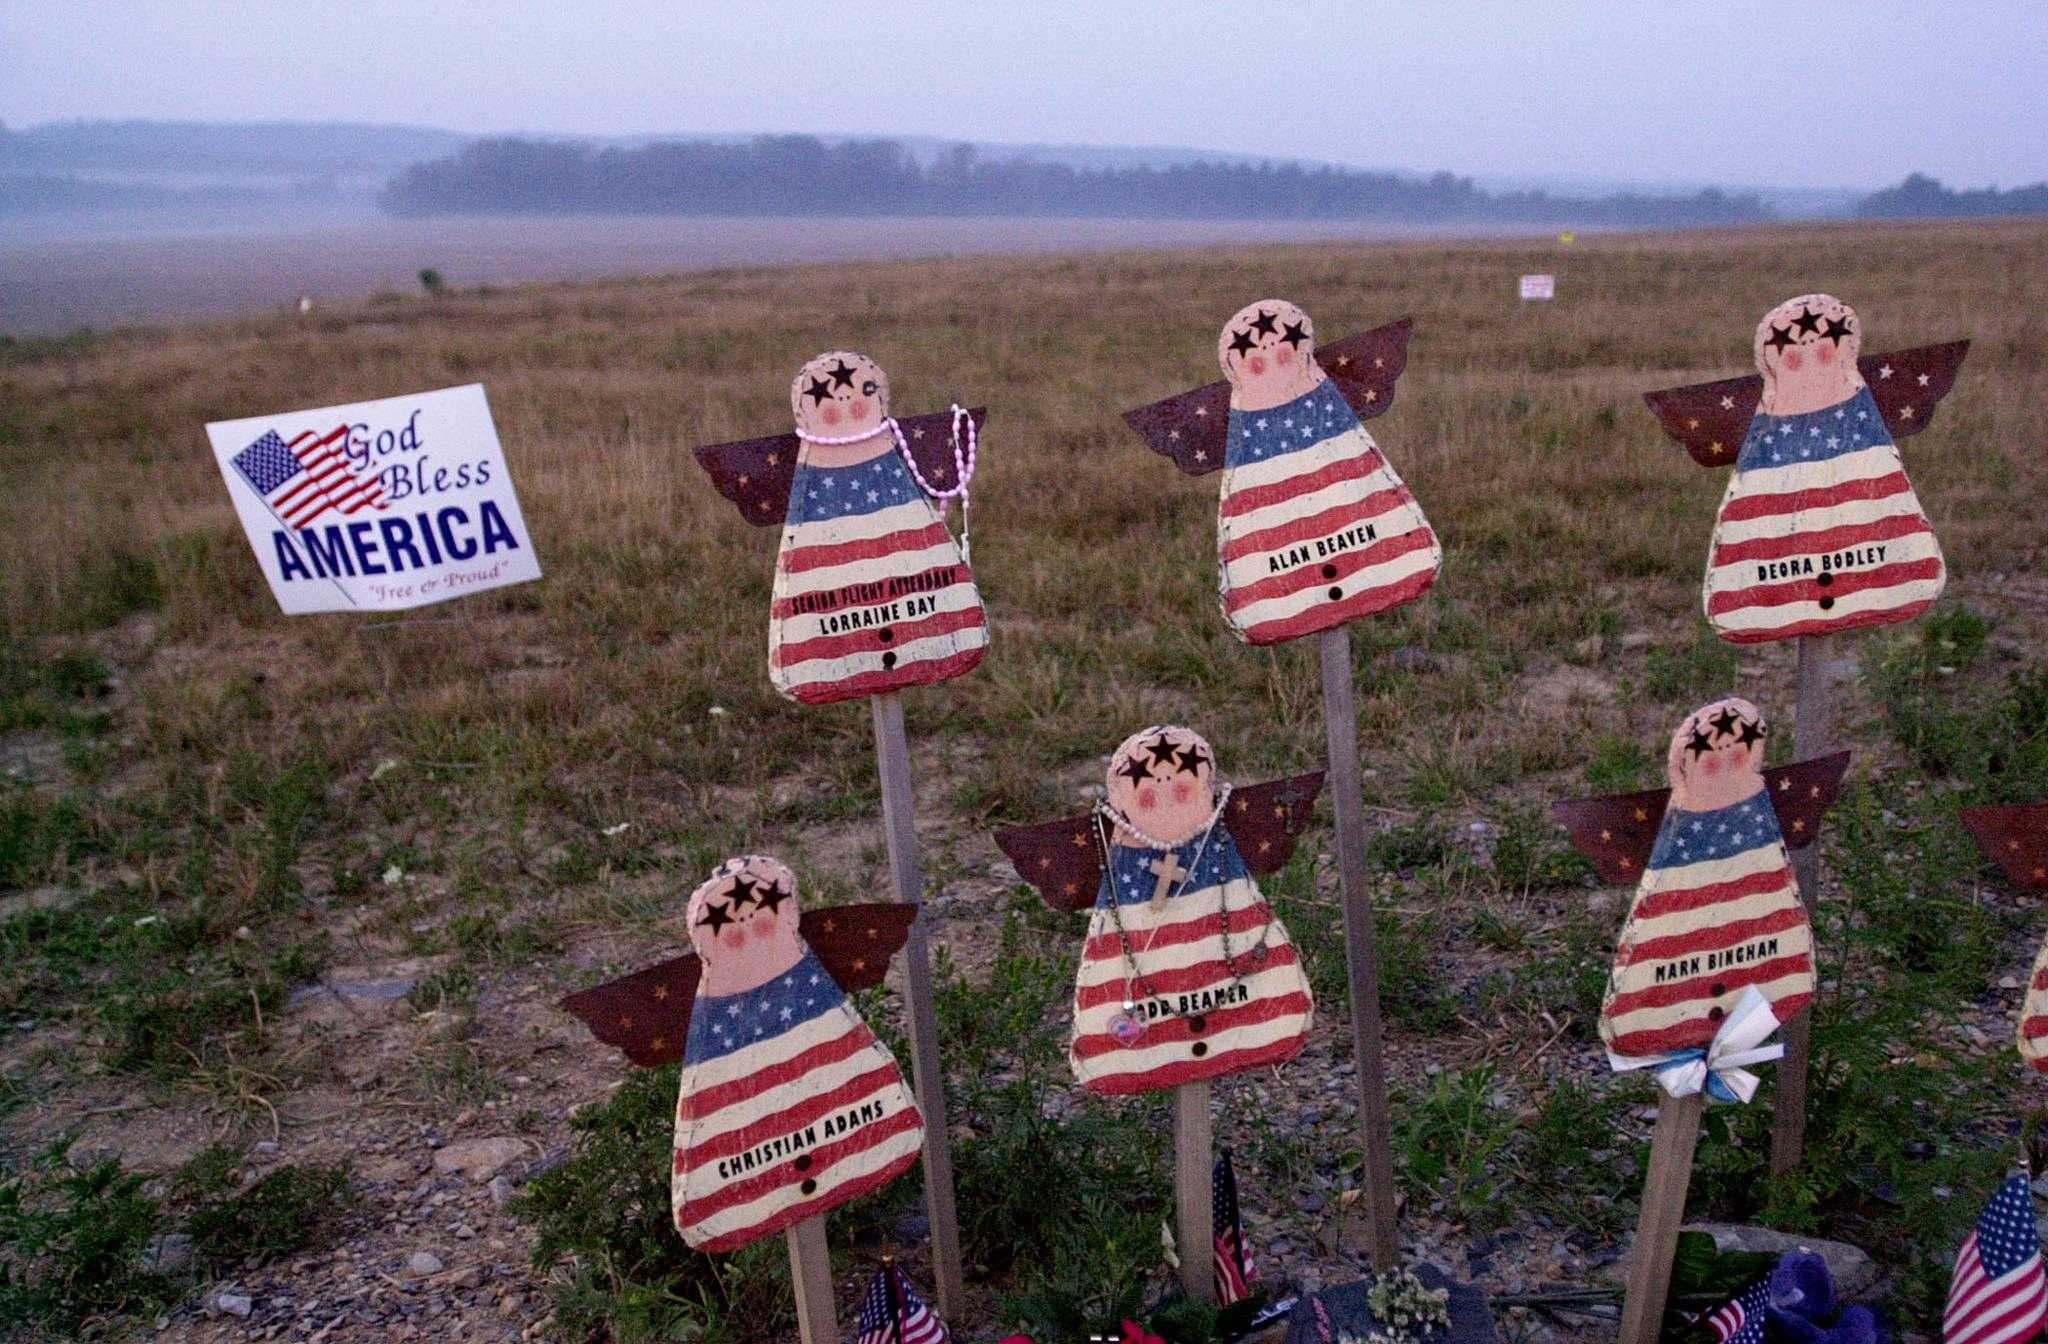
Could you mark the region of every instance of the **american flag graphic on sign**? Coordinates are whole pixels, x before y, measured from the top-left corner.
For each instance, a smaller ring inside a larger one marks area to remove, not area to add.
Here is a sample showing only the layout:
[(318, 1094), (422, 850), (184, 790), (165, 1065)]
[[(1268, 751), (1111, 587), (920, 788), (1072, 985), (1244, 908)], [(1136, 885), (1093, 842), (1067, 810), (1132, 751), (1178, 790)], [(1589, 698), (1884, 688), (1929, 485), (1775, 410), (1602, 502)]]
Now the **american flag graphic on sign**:
[(872, 1277), (857, 1320), (857, 1344), (949, 1344), (950, 1336), (946, 1326), (911, 1287), (908, 1281), (894, 1265), (886, 1265)]
[(2044, 1272), (2028, 1177), (2017, 1173), (2004, 1183), (1984, 1209), (1960, 1249), (1943, 1318), (1943, 1344), (2019, 1344), (2039, 1331), (2048, 1315), (2048, 1278)]
[(1707, 1323), (1719, 1344), (1762, 1344), (1769, 1296), (1769, 1279), (1760, 1279), (1739, 1295), (1709, 1315)]
[(971, 572), (928, 496), (914, 483), (899, 453), (892, 452), (849, 466), (821, 466), (802, 459), (794, 476), (772, 594), (769, 659), (771, 680), (784, 696), (810, 705), (873, 695), (960, 676), (981, 662), (988, 642), (985, 615)]
[[(1104, 1094), (1129, 1094), (1218, 1077), (1292, 1059), (1306, 1044), (1313, 1013), (1311, 990), (1290, 937), (1261, 894), (1226, 826), (1167, 850), (1116, 844), (1094, 908), (1077, 978), (1069, 1059), (1082, 1086)], [(1115, 1027), (1128, 995), (1147, 1022), (1135, 1041), (1119, 1040)], [(1162, 863), (1182, 874), (1172, 895), (1155, 901)], [(1126, 948), (1137, 963), (1142, 985), (1130, 974)], [(1230, 957), (1224, 955), (1227, 919)]]
[(692, 1011), (679, 1091), (674, 1151), (673, 1210), (677, 1227), (691, 1247), (714, 1252), (732, 1250), (881, 1187), (917, 1162), (924, 1126), (895, 1063), (812, 950), (789, 971), (753, 989), (727, 995), (698, 994)]
[(1243, 1236), (1234, 1168), (1229, 1150), (1225, 1149), (1214, 1166), (1212, 1177), (1213, 1225), (1215, 1245), (1215, 1279), (1218, 1304), (1226, 1306), (1249, 1297), (1251, 1283), (1256, 1274), (1250, 1250)]
[(1335, 383), (1326, 381), (1302, 397), (1268, 410), (1230, 410), (1218, 529), (1220, 593), (1224, 617), (1234, 632), (1253, 645), (1273, 644), (1328, 629), (1412, 601), (1431, 587), (1441, 563), (1441, 547), (1410, 490), (1392, 469)]
[(1709, 811), (1688, 811), (1674, 805), (1666, 812), (1617, 951), (1599, 1021), (1600, 1034), (1611, 1051), (1626, 1056), (1646, 1056), (1708, 1044), (1745, 988), (1754, 985), (1784, 1022), (1806, 1008), (1815, 990), (1811, 935), (1771, 799), (1761, 791), (1737, 803)]
[(1870, 389), (1862, 387), (1838, 406), (1794, 415), (1755, 414), (1718, 516), (1704, 589), (1705, 612), (1720, 636), (1736, 643), (1754, 643), (1904, 621), (1924, 611), (1941, 592), (1945, 577), (1942, 553)]
[(348, 427), (343, 425), (322, 434), (304, 430), (288, 442), (275, 431), (268, 431), (230, 459), (235, 468), (287, 527), (302, 529), (330, 510), (350, 515), (365, 509), (382, 509), (388, 500), (376, 476), (358, 476), (351, 468), (343, 447)]

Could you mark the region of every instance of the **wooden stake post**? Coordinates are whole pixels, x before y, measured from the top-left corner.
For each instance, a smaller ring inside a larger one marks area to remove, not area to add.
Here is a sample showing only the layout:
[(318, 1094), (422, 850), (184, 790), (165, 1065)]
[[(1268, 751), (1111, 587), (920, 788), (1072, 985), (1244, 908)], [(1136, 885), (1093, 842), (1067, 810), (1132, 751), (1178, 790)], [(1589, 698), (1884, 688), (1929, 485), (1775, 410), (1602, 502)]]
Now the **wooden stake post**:
[(789, 1228), (785, 1234), (789, 1250), (792, 1282), (797, 1304), (800, 1344), (838, 1344), (839, 1339), (834, 1308), (834, 1282), (823, 1214), (805, 1220)]
[(1215, 1305), (1214, 1256), (1214, 1164), (1210, 1081), (1181, 1084), (1175, 1088), (1175, 1182), (1177, 1245), (1183, 1291), (1189, 1300), (1206, 1305)]
[[(1784, 1027), (1785, 1056), (1780, 1063), (1775, 1097), (1770, 1165), (1773, 1175), (1782, 1174), (1798, 1164), (1803, 1154), (1810, 1045), (1810, 1013), (1803, 1013)], [(1826, 636), (1802, 636), (1797, 639), (1797, 679), (1794, 759), (1814, 760), (1833, 751), (1833, 686), (1830, 668), (1830, 639)], [(1817, 832), (1810, 843), (1792, 852), (1791, 859), (1797, 886), (1810, 923), (1817, 923), (1821, 851), (1821, 841)]]
[[(914, 1090), (924, 1119), (923, 1176), (932, 1251), (932, 1266), (939, 1314), (955, 1324), (964, 1310), (964, 1289), (943, 1074), (939, 1056), (925, 913), (921, 910), (910, 929), (905, 950), (906, 986)], [(915, 812), (903, 711), (898, 693), (872, 696), (871, 705), (887, 842), (895, 896), (898, 901), (919, 901), (922, 895), (922, 879), (914, 821)]]
[(1359, 1091), (1359, 1111), (1370, 1227), (1368, 1248), (1375, 1270), (1384, 1271), (1397, 1267), (1398, 1255), (1390, 1121), (1384, 1069), (1375, 926), (1366, 876), (1365, 835), (1349, 630), (1343, 625), (1320, 634), (1321, 673), (1326, 718), (1329, 782), (1334, 801), (1354, 1053)]
[(1705, 1091), (1679, 1099), (1660, 1093), (1661, 1101), (1654, 1133), (1620, 1326), (1619, 1344), (1656, 1344), (1668, 1296), (1679, 1231), (1682, 1224), (1693, 1159), (1706, 1100)]

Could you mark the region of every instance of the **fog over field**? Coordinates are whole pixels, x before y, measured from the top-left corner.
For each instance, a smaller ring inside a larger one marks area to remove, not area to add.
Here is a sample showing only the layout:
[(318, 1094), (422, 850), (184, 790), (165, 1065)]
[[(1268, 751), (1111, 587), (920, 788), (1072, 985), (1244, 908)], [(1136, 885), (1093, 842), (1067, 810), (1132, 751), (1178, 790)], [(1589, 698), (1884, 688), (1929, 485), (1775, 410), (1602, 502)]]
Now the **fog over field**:
[(0, 244), (0, 332), (41, 335), (80, 326), (227, 314), (290, 306), (300, 298), (354, 298), (382, 289), (418, 293), (420, 269), (434, 267), (454, 286), (649, 275), (747, 265), (771, 265), (955, 255), (1239, 243), (1517, 233), (1468, 225), (1436, 229), (1360, 220), (1170, 220), (940, 217), (788, 218), (659, 216), (399, 220), (371, 218), (338, 225), (255, 231), (232, 219), (210, 221), (205, 231), (54, 235)]

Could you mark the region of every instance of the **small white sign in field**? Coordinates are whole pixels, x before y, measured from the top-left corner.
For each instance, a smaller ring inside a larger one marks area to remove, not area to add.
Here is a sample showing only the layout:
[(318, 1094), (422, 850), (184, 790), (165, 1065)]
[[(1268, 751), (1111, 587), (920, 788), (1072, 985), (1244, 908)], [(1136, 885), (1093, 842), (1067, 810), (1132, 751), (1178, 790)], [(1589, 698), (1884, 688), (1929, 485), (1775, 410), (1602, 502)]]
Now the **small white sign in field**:
[(475, 384), (414, 395), (209, 424), (207, 430), (221, 473), (257, 558), (284, 613), (406, 609), (542, 576), (481, 385)]
[(1524, 301), (1535, 300), (1553, 300), (1555, 293), (1555, 276), (1551, 274), (1525, 274), (1520, 277), (1519, 298)]

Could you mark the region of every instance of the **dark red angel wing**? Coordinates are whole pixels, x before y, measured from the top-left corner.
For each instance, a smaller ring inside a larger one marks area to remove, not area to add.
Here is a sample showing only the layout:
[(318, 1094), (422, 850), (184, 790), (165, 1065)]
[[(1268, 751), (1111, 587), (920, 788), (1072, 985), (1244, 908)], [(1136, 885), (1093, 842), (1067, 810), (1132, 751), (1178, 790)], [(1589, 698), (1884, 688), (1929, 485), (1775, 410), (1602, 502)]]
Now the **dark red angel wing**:
[[(702, 964), (695, 953), (687, 953), (633, 974), (565, 997), (560, 1005), (585, 1023), (598, 1041), (620, 1048), (634, 1065), (654, 1067), (682, 1059)], [(914, 903), (863, 903), (802, 912), (798, 932), (843, 990), (852, 992), (882, 983), (891, 957), (901, 949), (920, 906)]]
[(1412, 316), (1403, 318), (1317, 349), (1317, 360), (1331, 380), (1335, 382), (1362, 421), (1386, 412), (1394, 400), (1395, 385), (1405, 368), (1407, 347), (1414, 325)]
[(565, 997), (560, 1005), (583, 1022), (599, 1041), (620, 1048), (634, 1065), (653, 1067), (682, 1058), (701, 965), (695, 953), (687, 953), (630, 975)]
[(1107, 838), (1098, 815), (1089, 813), (1031, 826), (1000, 828), (995, 833), (996, 842), (1024, 880), (1037, 889), (1048, 906), (1067, 913), (1091, 907), (1098, 895), (1102, 873), (1102, 855)]
[(745, 521), (756, 526), (781, 526), (784, 522), (800, 444), (794, 432), (780, 435), (697, 447), (692, 452), (700, 466), (708, 473), (719, 492), (736, 505)]
[(799, 932), (841, 988), (850, 993), (882, 983), (891, 958), (904, 946), (909, 930), (921, 907), (915, 903), (884, 902), (851, 904), (803, 912)]
[(1763, 382), (1760, 374), (1644, 393), (1644, 400), (1670, 437), (1685, 447), (1694, 459), (1703, 466), (1728, 466), (1735, 460), (1762, 396)]
[[(780, 526), (784, 521), (801, 441), (792, 433), (697, 447), (692, 453), (722, 495), (734, 503), (745, 520), (755, 526)], [(952, 415), (949, 411), (904, 418), (899, 423), (910, 451), (926, 481), (935, 489), (948, 489), (957, 484), (957, 470), (951, 446)], [(969, 410), (978, 432), (986, 418), (985, 407)]]
[[(953, 416), (950, 411), (908, 418), (899, 422), (907, 445), (926, 483), (936, 490), (949, 490), (958, 484), (958, 470), (953, 447)], [(987, 418), (986, 407), (968, 408), (978, 438)], [(963, 425), (961, 453), (965, 454), (965, 429)]]
[(1959, 816), (1986, 858), (1998, 865), (2018, 888), (2048, 893), (2048, 801), (2034, 804), (1968, 807), (1959, 810)]
[(1261, 875), (1280, 870), (1290, 858), (1298, 840), (1313, 816), (1314, 804), (1323, 786), (1325, 772), (1317, 771), (1234, 789), (1223, 818), (1250, 872)]
[[(1224, 466), (1230, 391), (1228, 382), (1220, 380), (1124, 413), (1122, 418), (1155, 451), (1170, 458), (1188, 475), (1202, 475)], [(1405, 367), (1406, 349), (1414, 319), (1406, 317), (1319, 348), (1316, 359), (1362, 420), (1383, 413), (1393, 402), (1395, 384)]]
[[(1575, 847), (1593, 863), (1603, 881), (1619, 886), (1639, 880), (1651, 854), (1670, 796), (1669, 788), (1555, 803), (1551, 809)], [(1845, 750), (1828, 756), (1764, 770), (1763, 777), (1787, 847), (1799, 850), (1817, 837), (1820, 818), (1836, 799), (1851, 755)]]
[(1821, 819), (1839, 796), (1852, 753), (1844, 750), (1826, 756), (1767, 769), (1763, 773), (1784, 840), (1789, 849), (1802, 849), (1817, 837)]
[(1860, 358), (1857, 365), (1896, 441), (1916, 433), (1931, 420), (1936, 404), (1951, 390), (1970, 342), (1958, 341)]
[[(1754, 375), (1646, 393), (1644, 399), (1669, 436), (1683, 445), (1701, 466), (1732, 465), (1762, 396), (1762, 376)], [(1950, 389), (1970, 343), (1961, 341), (1861, 357), (1857, 365), (1895, 440), (1917, 433), (1930, 420), (1935, 405)]]

